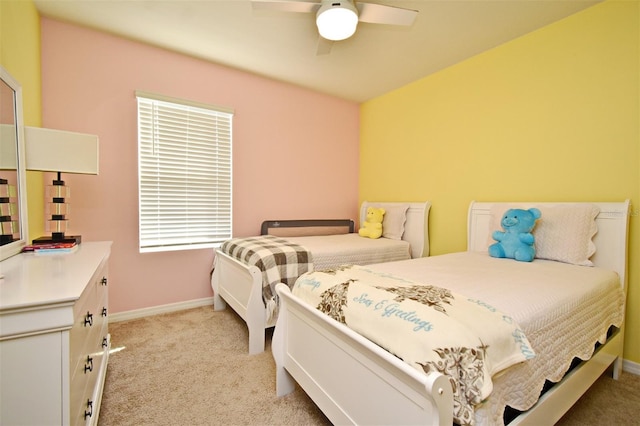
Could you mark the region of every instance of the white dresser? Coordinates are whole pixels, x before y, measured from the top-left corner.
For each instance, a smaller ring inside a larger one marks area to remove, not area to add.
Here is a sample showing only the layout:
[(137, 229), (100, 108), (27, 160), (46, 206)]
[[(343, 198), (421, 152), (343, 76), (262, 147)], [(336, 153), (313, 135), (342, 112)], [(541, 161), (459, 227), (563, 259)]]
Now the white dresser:
[(0, 262), (0, 332), (0, 425), (93, 425), (97, 423), (110, 346), (108, 330), (108, 264), (111, 242), (85, 242), (73, 253), (40, 254), (26, 253), (17, 255)]

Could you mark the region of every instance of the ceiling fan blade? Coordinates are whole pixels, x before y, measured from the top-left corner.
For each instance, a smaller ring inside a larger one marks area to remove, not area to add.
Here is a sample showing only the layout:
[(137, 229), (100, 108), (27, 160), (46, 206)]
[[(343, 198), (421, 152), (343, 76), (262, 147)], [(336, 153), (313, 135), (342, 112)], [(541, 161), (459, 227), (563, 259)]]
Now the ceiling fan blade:
[(320, 36), (319, 35), (318, 39), (316, 55), (324, 55), (329, 54), (333, 45), (334, 41), (326, 39)]
[(319, 8), (321, 4), (320, 2), (316, 2), (301, 0), (296, 1), (292, 0), (252, 0), (251, 2), (254, 10), (270, 10), (288, 12), (300, 12), (305, 13), (316, 12)]
[(408, 26), (412, 25), (419, 11), (379, 4), (358, 2), (356, 6), (359, 12), (359, 21), (368, 23), (397, 25)]

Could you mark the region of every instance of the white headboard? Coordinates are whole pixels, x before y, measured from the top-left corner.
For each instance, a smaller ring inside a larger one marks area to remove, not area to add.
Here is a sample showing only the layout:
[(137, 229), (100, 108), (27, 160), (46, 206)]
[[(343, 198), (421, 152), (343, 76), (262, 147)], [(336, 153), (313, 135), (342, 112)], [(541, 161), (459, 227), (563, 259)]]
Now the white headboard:
[(429, 201), (417, 203), (389, 202), (372, 202), (364, 201), (361, 206), (360, 213), (360, 227), (366, 221), (366, 211), (368, 206), (387, 208), (393, 206), (410, 204), (406, 215), (405, 230), (401, 240), (409, 242), (411, 247), (412, 258), (425, 257), (429, 255), (428, 222), (429, 212), (432, 204)]
[[(592, 202), (600, 208), (600, 212), (596, 219), (598, 230), (593, 240), (597, 250), (591, 260), (595, 266), (614, 270), (619, 274), (621, 282), (626, 292), (627, 274), (627, 260), (628, 232), (630, 205), (630, 199), (623, 202)], [(490, 215), (492, 207), (496, 205), (504, 204), (505, 210), (514, 207), (530, 207), (534, 205), (545, 205), (572, 204), (570, 203), (551, 203), (529, 202), (507, 203), (477, 202), (473, 201), (470, 205), (468, 216), (468, 251), (487, 251), (490, 231)]]

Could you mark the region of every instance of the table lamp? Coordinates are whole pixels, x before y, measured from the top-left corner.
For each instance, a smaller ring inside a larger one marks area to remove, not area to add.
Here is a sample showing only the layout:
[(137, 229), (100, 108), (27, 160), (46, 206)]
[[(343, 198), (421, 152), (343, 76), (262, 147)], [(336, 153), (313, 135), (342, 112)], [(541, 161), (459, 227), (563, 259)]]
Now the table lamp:
[(11, 124), (0, 124), (0, 245), (8, 244), (16, 240), (19, 236), (16, 183), (17, 179), (17, 148), (15, 132), (15, 126)]
[(70, 189), (61, 178), (62, 173), (90, 174), (97, 175), (99, 170), (98, 147), (98, 137), (93, 135), (50, 129), (25, 126), (26, 170), (57, 172), (57, 177), (46, 189), (47, 201), (45, 211), (46, 230), (52, 234), (32, 240), (32, 244), (73, 243), (81, 243), (81, 235), (64, 235), (68, 228), (70, 209)]

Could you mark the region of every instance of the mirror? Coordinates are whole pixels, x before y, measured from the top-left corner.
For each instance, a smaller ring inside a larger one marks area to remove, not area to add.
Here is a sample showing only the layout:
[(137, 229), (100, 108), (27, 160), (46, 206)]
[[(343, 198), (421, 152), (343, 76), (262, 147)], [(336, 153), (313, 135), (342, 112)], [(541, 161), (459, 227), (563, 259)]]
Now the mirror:
[(22, 110), (22, 90), (20, 84), (0, 65), (0, 261), (20, 252), (27, 243), (28, 239), (26, 197), (26, 183), (24, 137)]

